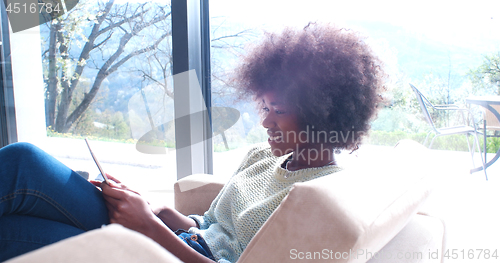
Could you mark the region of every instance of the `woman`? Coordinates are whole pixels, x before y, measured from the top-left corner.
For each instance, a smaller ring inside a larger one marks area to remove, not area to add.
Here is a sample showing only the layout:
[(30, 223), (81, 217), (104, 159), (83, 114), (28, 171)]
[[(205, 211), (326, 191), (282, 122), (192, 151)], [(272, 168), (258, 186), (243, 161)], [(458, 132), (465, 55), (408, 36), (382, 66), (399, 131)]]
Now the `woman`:
[[(356, 149), (362, 137), (369, 130), (369, 122), (376, 112), (382, 83), (379, 62), (364, 42), (354, 32), (327, 25), (311, 24), (300, 30), (285, 29), (281, 34), (270, 34), (247, 55), (237, 73), (236, 83), (244, 97), (253, 97), (260, 105), (263, 125), (267, 130), (269, 138), (266, 144), (256, 146), (247, 155), (238, 169), (203, 216), (195, 215), (185, 216), (169, 207), (152, 208), (139, 194), (129, 189), (112, 176), (110, 185), (94, 181), (89, 184), (74, 172), (40, 150), (29, 144), (13, 144), (0, 150), (0, 250), (3, 260), (108, 223), (117, 223), (142, 233), (154, 240), (185, 262), (236, 262), (252, 238), (287, 194), (294, 183), (310, 180), (339, 171), (334, 155), (335, 149)], [(188, 245), (190, 238), (196, 239), (195, 249)]]

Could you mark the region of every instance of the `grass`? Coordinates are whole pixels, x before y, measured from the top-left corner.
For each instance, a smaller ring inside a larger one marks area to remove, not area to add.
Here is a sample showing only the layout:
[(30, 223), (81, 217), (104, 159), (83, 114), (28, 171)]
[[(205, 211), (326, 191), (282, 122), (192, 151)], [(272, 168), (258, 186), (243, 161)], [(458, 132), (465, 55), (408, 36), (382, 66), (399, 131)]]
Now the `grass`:
[(98, 141), (115, 142), (133, 144), (137, 143), (137, 140), (133, 139), (119, 139), (100, 136), (92, 135), (90, 134), (86, 135), (67, 133), (60, 133), (48, 128), (47, 131), (47, 136), (50, 137), (66, 138), (77, 139), (82, 139), (87, 138), (90, 140)]
[[(405, 139), (410, 139), (423, 144), (428, 133), (411, 133), (400, 131), (387, 132), (385, 131), (371, 131), (369, 137), (365, 142), (368, 144), (390, 146), (394, 146), (399, 141)], [(465, 135), (451, 135), (447, 136), (441, 136), (436, 138), (432, 146), (432, 149), (459, 151), (469, 151), (467, 144), (467, 140)], [(491, 138), (487, 138), (487, 149), (488, 153), (496, 153), (500, 146), (500, 138), (493, 137)], [(483, 146), (483, 136), (478, 135), (481, 149)], [(469, 142), (472, 148), (473, 142), (473, 136), (469, 136)], [(431, 134), (428, 139), (427, 146), (435, 135)]]
[[(402, 131), (394, 131), (390, 132), (384, 131), (371, 131), (369, 137), (363, 142), (367, 144), (389, 146), (394, 146), (399, 141), (405, 139), (410, 139), (423, 144), (428, 133), (410, 133)], [(435, 139), (432, 149), (459, 151), (468, 151), (466, 136), (462, 135), (452, 135), (450, 136), (441, 136)], [(88, 138), (92, 140), (123, 143), (134, 144), (138, 143), (138, 140), (134, 139), (119, 139), (93, 135), (82, 135), (67, 133), (59, 133), (49, 129), (47, 131), (47, 136), (54, 137), (80, 139)], [(215, 152), (222, 152), (235, 149), (241, 146), (247, 146), (249, 143), (241, 142), (237, 143), (233, 142), (229, 142), (229, 149), (226, 149), (225, 145), (221, 143), (214, 144), (213, 148)], [(493, 137), (491, 138), (487, 138), (487, 145), (488, 153), (494, 153), (500, 148), (500, 138)], [(155, 146), (162, 146), (168, 148), (175, 148), (175, 143), (157, 140), (143, 144)], [(483, 137), (479, 136), (480, 145), (482, 148), (483, 142)], [(473, 142), (473, 137), (469, 135), (469, 140), (471, 147)], [(427, 144), (429, 144), (433, 134), (430, 135)]]

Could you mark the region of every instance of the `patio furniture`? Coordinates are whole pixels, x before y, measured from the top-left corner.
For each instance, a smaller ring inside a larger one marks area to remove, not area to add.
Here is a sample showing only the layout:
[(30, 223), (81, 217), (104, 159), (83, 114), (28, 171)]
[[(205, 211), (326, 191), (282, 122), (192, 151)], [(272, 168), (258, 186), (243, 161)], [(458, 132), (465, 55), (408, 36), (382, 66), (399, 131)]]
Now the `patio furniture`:
[[(486, 138), (489, 137), (500, 137), (500, 121), (491, 110), (490, 110), (486, 108), (484, 110), (483, 132), (484, 138), (484, 151), (485, 159), (483, 160), (487, 161), (486, 157), (487, 149)], [(491, 105), (492, 108), (498, 113), (500, 110), (500, 105)], [(488, 130), (493, 131), (493, 134), (487, 134)]]
[[(487, 181), (488, 179), (485, 167), (485, 162), (481, 153), (481, 149), (478, 138), (476, 125), (474, 121), (472, 113), (467, 108), (460, 108), (457, 106), (452, 104), (442, 105), (433, 105), (413, 84), (409, 84), (413, 90), (419, 103), (423, 114), (431, 127), (431, 131), (427, 135), (423, 144), (425, 146), (429, 137), (433, 133), (435, 134), (427, 148), (432, 148), (434, 141), (437, 137), (451, 135), (456, 135), (461, 134), (466, 135), (468, 148), (472, 158), (473, 167), (475, 167), (474, 160), (474, 154), (476, 145), (481, 159), (482, 170), (483, 170)], [(436, 127), (428, 108), (430, 108), (436, 111), (456, 111), (461, 112), (464, 124), (462, 125), (447, 127)], [(467, 113), (472, 120), (472, 126), (467, 125), (467, 120), (464, 113)], [(473, 146), (471, 147), (469, 140), (469, 135), (473, 135)], [(472, 173), (480, 170), (478, 170), (473, 168), (470, 172)]]
[[(485, 163), (484, 168), (487, 168), (493, 164), (500, 156), (500, 147), (494, 156), (489, 162), (486, 157), (487, 153), (487, 137), (500, 137), (499, 130), (500, 132), (500, 96), (473, 96), (467, 98), (466, 101), (469, 104), (474, 104), (482, 106), (484, 110), (484, 118), (482, 130), (484, 145), (483, 143), (484, 161)], [(484, 167), (478, 167), (473, 169), (473, 171), (480, 171)], [(495, 132), (491, 135), (488, 135), (488, 130), (492, 130)]]

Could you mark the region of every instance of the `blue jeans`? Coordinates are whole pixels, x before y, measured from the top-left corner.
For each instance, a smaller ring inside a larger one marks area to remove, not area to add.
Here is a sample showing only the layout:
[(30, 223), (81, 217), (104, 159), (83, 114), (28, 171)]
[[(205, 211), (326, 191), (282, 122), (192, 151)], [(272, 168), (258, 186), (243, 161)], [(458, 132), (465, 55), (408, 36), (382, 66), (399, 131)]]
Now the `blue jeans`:
[(208, 246), (203, 238), (200, 234), (193, 234), (181, 229), (174, 232), (178, 235), (178, 237), (182, 240), (189, 246), (199, 253), (210, 259), (215, 261), (215, 259)]
[(101, 193), (98, 189), (72, 170), (54, 158), (38, 148), (28, 143), (15, 143), (0, 149), (0, 262), (16, 256), (75, 235), (97, 228), (109, 223), (108, 212)]

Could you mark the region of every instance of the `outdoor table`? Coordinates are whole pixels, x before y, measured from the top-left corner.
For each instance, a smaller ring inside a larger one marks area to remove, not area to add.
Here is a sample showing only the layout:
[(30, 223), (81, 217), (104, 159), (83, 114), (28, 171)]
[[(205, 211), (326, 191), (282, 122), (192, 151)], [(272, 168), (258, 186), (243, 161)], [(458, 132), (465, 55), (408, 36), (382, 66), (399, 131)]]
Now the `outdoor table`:
[[(500, 122), (500, 113), (494, 108), (490, 105), (500, 105), (500, 96), (472, 96), (467, 98), (466, 99), (466, 103), (471, 104), (479, 105), (491, 111), (494, 115)], [(485, 169), (494, 163), (500, 156), (500, 147), (497, 151), (495, 156), (489, 161), (485, 165)], [(487, 139), (486, 130), (486, 123), (485, 128), (483, 133), (484, 135), (484, 145), (483, 150), (484, 148), (485, 162), (486, 160), (486, 137)], [(482, 170), (483, 168), (482, 166), (471, 169), (471, 173)]]

